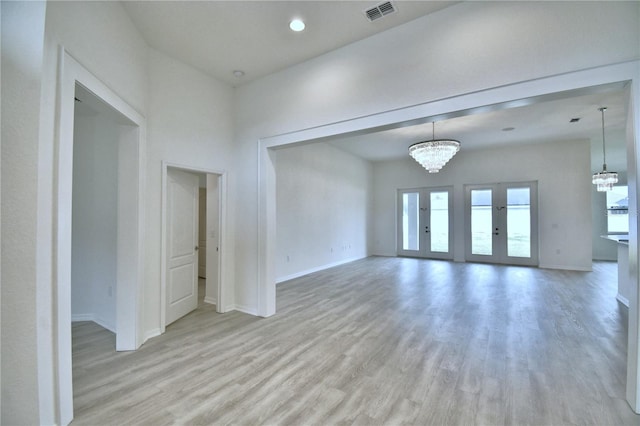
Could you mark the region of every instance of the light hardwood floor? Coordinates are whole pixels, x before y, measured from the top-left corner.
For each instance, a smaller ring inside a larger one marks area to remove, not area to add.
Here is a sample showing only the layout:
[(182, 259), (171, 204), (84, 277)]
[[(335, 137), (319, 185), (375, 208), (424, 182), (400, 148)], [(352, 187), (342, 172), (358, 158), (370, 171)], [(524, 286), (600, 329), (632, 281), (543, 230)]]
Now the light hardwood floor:
[(73, 324), (74, 424), (143, 424), (288, 424), (293, 425), (374, 424), (585, 425), (640, 425), (640, 419), (624, 401), (626, 357), (626, 309), (616, 301), (616, 264), (596, 263), (591, 273), (400, 258), (373, 257), (282, 283), (277, 288), (278, 314), (265, 320), (237, 312), (218, 315), (210, 305), (201, 304), (197, 310), (168, 327), (165, 334), (147, 342), (136, 352), (116, 353), (114, 335), (92, 323)]

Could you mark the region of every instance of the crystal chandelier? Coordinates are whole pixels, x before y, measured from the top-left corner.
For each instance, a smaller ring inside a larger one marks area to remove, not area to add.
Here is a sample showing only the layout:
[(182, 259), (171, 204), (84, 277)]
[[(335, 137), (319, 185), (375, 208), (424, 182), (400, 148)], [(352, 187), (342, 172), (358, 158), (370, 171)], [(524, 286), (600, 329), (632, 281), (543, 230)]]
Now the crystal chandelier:
[(602, 130), (603, 152), (603, 167), (601, 172), (594, 173), (592, 179), (592, 183), (596, 185), (596, 189), (601, 192), (606, 191), (612, 190), (614, 184), (618, 182), (618, 174), (615, 172), (608, 172), (606, 166), (605, 138), (604, 126), (604, 112), (608, 109), (605, 107), (603, 107), (598, 109), (601, 111), (602, 117)]
[(460, 142), (455, 140), (442, 139), (438, 140), (435, 139), (435, 121), (432, 124), (432, 140), (415, 143), (409, 147), (409, 154), (430, 173), (436, 173), (460, 150)]

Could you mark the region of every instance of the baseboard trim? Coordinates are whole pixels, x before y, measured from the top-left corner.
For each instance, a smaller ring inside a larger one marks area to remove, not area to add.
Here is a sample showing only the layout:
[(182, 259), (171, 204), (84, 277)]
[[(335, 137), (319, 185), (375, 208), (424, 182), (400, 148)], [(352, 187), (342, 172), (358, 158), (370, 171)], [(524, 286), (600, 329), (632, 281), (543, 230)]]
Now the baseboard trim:
[(627, 298), (623, 296), (619, 293), (618, 293), (616, 297), (617, 300), (628, 308), (629, 308), (629, 302)]
[(312, 268), (282, 277), (276, 279), (276, 284), (280, 284), (280, 283), (304, 276), (312, 273), (317, 272), (348, 263), (366, 258), (366, 255), (351, 258)]
[(545, 269), (566, 270), (570, 271), (591, 272), (593, 268), (589, 267), (580, 266), (566, 265), (560, 265), (544, 264), (540, 264), (538, 268)]
[(398, 257), (397, 253), (393, 252), (383, 252), (381, 253), (374, 253), (369, 256), (373, 257)]
[(205, 296), (204, 301), (205, 303), (210, 304), (217, 305), (217, 300), (215, 298), (207, 296)]
[(94, 315), (92, 314), (73, 314), (71, 318), (72, 323), (73, 322), (79, 322), (88, 321), (95, 322), (94, 319)]
[(159, 328), (155, 328), (157, 329), (154, 329), (146, 331), (143, 337), (143, 344), (150, 339), (158, 336), (161, 335), (161, 331)]
[(234, 310), (251, 315), (256, 316), (258, 316), (257, 310), (256, 310), (244, 305), (234, 305), (228, 310), (226, 312), (230, 310)]
[(71, 321), (74, 322), (90, 321), (93, 322), (115, 334), (116, 330), (116, 327), (93, 314), (75, 314), (71, 316)]

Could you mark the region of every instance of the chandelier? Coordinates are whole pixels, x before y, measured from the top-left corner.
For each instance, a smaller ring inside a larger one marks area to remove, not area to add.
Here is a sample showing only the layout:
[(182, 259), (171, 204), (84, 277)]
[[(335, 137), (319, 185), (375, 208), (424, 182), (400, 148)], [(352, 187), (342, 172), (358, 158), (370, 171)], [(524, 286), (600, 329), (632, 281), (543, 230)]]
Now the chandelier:
[(596, 189), (601, 192), (608, 191), (612, 190), (614, 184), (618, 182), (618, 174), (615, 172), (608, 172), (606, 166), (605, 138), (604, 126), (604, 113), (607, 109), (606, 107), (602, 107), (598, 109), (601, 111), (602, 117), (602, 130), (603, 152), (603, 167), (601, 172), (594, 173), (592, 179), (592, 183), (596, 185)]
[(430, 173), (436, 173), (460, 150), (460, 141), (444, 139), (435, 140), (435, 121), (432, 124), (432, 140), (425, 141), (413, 144), (409, 148), (409, 155), (421, 165)]

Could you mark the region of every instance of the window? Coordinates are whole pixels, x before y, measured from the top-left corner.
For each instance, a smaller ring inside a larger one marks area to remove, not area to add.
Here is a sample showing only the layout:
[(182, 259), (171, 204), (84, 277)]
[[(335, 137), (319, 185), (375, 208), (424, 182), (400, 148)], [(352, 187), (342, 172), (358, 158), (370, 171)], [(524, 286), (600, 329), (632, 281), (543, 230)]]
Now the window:
[(625, 184), (624, 186), (614, 186), (611, 191), (606, 192), (607, 218), (607, 229), (609, 234), (625, 234), (629, 232), (628, 205), (628, 188)]

